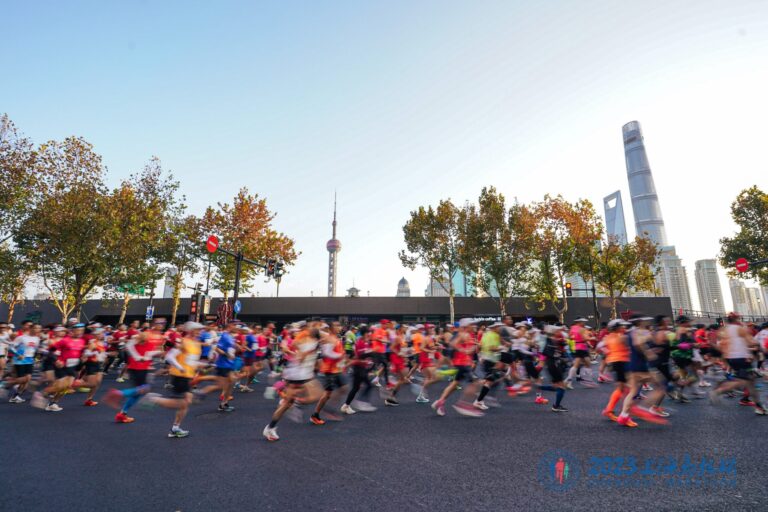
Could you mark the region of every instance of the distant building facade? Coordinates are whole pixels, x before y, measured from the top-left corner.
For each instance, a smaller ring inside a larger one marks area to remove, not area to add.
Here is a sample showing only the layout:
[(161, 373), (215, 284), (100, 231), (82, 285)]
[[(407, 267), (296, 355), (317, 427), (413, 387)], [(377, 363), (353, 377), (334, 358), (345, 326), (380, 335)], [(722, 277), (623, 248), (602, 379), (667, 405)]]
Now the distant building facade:
[(715, 313), (721, 315), (726, 315), (725, 306), (717, 267), (717, 263), (715, 258), (695, 261), (695, 278), (701, 311)]
[(402, 277), (398, 284), (397, 292), (395, 297), (410, 297), (410, 289), (408, 281), (403, 277)]

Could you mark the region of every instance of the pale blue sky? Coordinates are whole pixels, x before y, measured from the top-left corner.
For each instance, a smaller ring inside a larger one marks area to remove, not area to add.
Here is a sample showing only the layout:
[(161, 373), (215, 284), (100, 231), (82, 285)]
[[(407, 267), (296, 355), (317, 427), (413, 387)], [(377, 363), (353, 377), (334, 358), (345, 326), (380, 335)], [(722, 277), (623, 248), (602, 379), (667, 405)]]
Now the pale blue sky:
[[(755, 184), (768, 188), (764, 150), (768, 112), (768, 2), (738, 1), (429, 2), (169, 2), (3, 2), (0, 11), (3, 54), (0, 106), (35, 141), (81, 134), (103, 155), (115, 183), (156, 154), (181, 180), (192, 211), (200, 214), (208, 204), (229, 200), (243, 184), (264, 197), (278, 214), (276, 226), (295, 238), (302, 255), (280, 290), (287, 295), (324, 294), (333, 191), (339, 193), (340, 292), (353, 284), (374, 295), (394, 295), (400, 276), (410, 279), (413, 295), (424, 294), (425, 273), (403, 270), (396, 255), (402, 244), (401, 227), (411, 209), (449, 196), (459, 203), (477, 197), (482, 186), (494, 184), (511, 199), (535, 200), (547, 192), (591, 199), (602, 213), (602, 196), (622, 188), (628, 227), (633, 232), (620, 128), (634, 118), (642, 123), (670, 240), (683, 258), (692, 282), (694, 260), (717, 255), (719, 238), (731, 232), (728, 206), (740, 189)], [(274, 286), (259, 282), (260, 295), (274, 293)]]

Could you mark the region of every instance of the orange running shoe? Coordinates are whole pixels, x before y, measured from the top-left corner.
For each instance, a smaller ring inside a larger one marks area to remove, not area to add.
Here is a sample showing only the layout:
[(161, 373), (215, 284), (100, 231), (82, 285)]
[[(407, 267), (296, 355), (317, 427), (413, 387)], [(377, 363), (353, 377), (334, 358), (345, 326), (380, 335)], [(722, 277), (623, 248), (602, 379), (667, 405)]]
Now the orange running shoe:
[(613, 411), (609, 410), (603, 410), (602, 413), (603, 416), (611, 420), (612, 421), (616, 421), (619, 419), (618, 418)]
[(616, 422), (620, 425), (633, 428), (638, 426), (639, 425), (635, 422), (628, 416), (622, 417), (624, 416), (619, 416)]
[(549, 402), (549, 400), (541, 396), (538, 396), (534, 401), (535, 404), (548, 404)]
[(135, 421), (135, 419), (131, 417), (127, 416), (127, 414), (122, 412), (119, 412), (115, 417), (115, 421), (118, 423), (131, 423)]
[(91, 399), (87, 400), (86, 400), (83, 405), (86, 406), (90, 407), (98, 405), (98, 402), (95, 401)]
[(310, 418), (311, 423), (315, 425), (323, 425), (327, 422), (318, 416), (312, 415)]
[(666, 424), (669, 422), (665, 418), (657, 415), (646, 409), (635, 406), (630, 407), (630, 412), (642, 420), (645, 421), (658, 424)]

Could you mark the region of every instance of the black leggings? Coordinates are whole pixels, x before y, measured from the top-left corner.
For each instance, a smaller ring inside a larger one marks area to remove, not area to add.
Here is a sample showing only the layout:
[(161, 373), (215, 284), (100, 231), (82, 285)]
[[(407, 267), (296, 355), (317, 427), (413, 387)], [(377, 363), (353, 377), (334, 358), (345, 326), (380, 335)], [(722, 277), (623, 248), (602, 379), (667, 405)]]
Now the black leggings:
[(372, 385), (370, 381), (367, 368), (362, 366), (352, 366), (353, 374), (353, 383), (345, 402), (346, 405), (350, 405), (363, 384), (366, 386), (362, 394), (362, 400), (367, 402), (367, 399), (371, 389)]
[(374, 353), (374, 369), (381, 367), (383, 370), (381, 376), (383, 379), (382, 385), (385, 386), (389, 383), (389, 373), (388, 368), (389, 364), (388, 355), (387, 353)]

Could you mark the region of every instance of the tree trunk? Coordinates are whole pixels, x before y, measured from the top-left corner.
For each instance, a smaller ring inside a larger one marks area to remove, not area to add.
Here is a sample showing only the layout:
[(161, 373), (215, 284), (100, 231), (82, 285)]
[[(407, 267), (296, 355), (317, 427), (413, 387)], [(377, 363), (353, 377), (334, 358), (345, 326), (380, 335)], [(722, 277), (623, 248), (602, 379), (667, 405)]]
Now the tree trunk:
[(500, 308), (500, 313), (502, 320), (506, 315), (506, 299), (502, 299), (500, 296), (499, 300)]
[(14, 312), (16, 306), (19, 301), (15, 298), (14, 298), (9, 301), (9, 307), (8, 314), (7, 323), (12, 323)]
[(181, 272), (177, 269), (177, 273), (174, 277), (174, 281), (173, 296), (171, 318), (170, 325), (176, 325), (176, 319), (178, 310), (180, 303), (180, 298), (181, 288), (183, 280), (183, 276)]
[(121, 314), (118, 323), (118, 325), (124, 323), (127, 312), (128, 306), (130, 299), (130, 294), (126, 291), (124, 298), (121, 310)]
[(453, 324), (455, 320), (455, 311), (454, 300), (454, 296), (451, 289), (451, 292), (449, 296), (449, 305), (450, 323)]
[(618, 299), (615, 295), (611, 295), (611, 301), (612, 305), (611, 314), (611, 318), (612, 320), (617, 318), (617, 303)]

